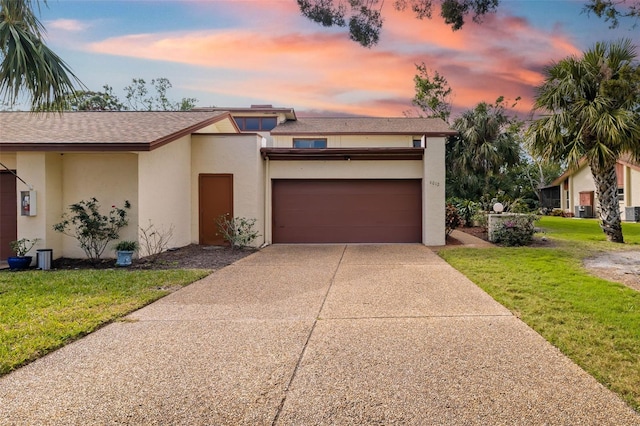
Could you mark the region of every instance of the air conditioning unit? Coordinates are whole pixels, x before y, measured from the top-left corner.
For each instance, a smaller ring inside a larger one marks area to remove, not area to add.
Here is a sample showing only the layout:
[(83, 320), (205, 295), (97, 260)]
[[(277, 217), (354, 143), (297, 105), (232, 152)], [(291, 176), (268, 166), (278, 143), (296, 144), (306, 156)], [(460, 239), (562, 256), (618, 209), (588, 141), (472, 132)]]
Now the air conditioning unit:
[(640, 207), (636, 206), (632, 207), (625, 207), (625, 221), (630, 222), (640, 222)]
[(582, 218), (592, 218), (593, 216), (593, 211), (592, 206), (582, 205), (578, 206), (575, 206), (575, 217)]

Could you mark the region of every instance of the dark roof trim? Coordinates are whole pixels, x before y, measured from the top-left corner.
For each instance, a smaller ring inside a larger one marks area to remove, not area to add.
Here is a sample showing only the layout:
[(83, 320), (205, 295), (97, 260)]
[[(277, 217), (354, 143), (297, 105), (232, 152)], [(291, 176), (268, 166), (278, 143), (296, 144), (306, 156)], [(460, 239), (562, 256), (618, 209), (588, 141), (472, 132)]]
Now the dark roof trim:
[(311, 131), (306, 132), (304, 131), (273, 131), (270, 133), (274, 136), (316, 136), (320, 137), (330, 135), (410, 135), (415, 136), (420, 135), (424, 135), (428, 137), (440, 137), (453, 136), (459, 133), (456, 131), (444, 132), (426, 132), (428, 133), (417, 131), (391, 132), (377, 131), (365, 132), (351, 131), (329, 132), (321, 131), (323, 132)]
[(14, 143), (0, 143), (0, 150), (15, 152), (103, 152), (152, 151), (151, 144), (145, 142), (129, 143), (77, 143), (22, 143), (18, 144)]
[(264, 159), (277, 160), (350, 160), (422, 160), (424, 155), (424, 148), (403, 148), (335, 148), (317, 149), (275, 148), (261, 148), (261, 154)]

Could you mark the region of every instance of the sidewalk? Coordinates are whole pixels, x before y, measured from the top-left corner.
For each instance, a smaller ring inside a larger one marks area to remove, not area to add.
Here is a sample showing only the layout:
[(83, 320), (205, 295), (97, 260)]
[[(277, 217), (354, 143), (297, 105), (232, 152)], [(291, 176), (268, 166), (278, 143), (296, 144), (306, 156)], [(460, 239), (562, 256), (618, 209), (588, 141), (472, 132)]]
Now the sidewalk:
[(640, 416), (504, 308), (430, 250), (422, 245), (338, 245), (296, 246), (270, 246), (131, 315), (0, 379), (0, 425), (168, 424), (173, 425), (343, 425), (397, 424), (424, 425), (536, 425), (541, 424), (640, 425)]

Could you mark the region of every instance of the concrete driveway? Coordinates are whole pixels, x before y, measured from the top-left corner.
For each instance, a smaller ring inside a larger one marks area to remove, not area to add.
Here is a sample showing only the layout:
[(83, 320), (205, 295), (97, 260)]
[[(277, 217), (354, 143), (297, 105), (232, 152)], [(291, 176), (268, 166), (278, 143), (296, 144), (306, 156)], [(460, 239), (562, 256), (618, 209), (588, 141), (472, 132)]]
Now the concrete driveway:
[(409, 424), (494, 425), (583, 424), (640, 425), (640, 416), (425, 246), (415, 245), (346, 245), (290, 246), (271, 246), (224, 269), (70, 345), (0, 379), (0, 425), (90, 424), (281, 425)]

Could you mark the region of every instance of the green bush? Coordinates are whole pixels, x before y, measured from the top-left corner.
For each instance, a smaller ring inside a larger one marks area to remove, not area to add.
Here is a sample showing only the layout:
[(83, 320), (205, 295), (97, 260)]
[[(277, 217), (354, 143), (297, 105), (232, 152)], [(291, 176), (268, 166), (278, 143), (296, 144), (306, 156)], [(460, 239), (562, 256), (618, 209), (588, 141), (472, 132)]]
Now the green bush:
[(452, 198), (449, 202), (455, 206), (462, 221), (462, 225), (467, 227), (472, 226), (473, 218), (477, 213), (480, 209), (480, 204), (474, 201), (466, 199), (462, 199)]
[(532, 242), (535, 231), (534, 223), (537, 218), (535, 215), (516, 215), (497, 223), (493, 233), (494, 242), (506, 246), (523, 246), (528, 245)]
[(242, 217), (237, 217), (233, 218), (228, 214), (218, 216), (216, 223), (218, 226), (218, 234), (222, 236), (226, 241), (230, 243), (232, 250), (238, 248), (242, 249), (250, 244), (261, 235), (257, 231), (253, 229), (256, 221), (256, 219), (249, 219)]
[(54, 230), (78, 240), (80, 246), (86, 254), (87, 258), (93, 261), (99, 260), (109, 242), (119, 239), (119, 230), (128, 225), (127, 212), (131, 207), (129, 201), (125, 201), (124, 208), (119, 208), (114, 205), (107, 216), (99, 213), (100, 206), (98, 200), (94, 197), (87, 201), (82, 200), (69, 206), (70, 214), (64, 213), (62, 221), (53, 226)]

